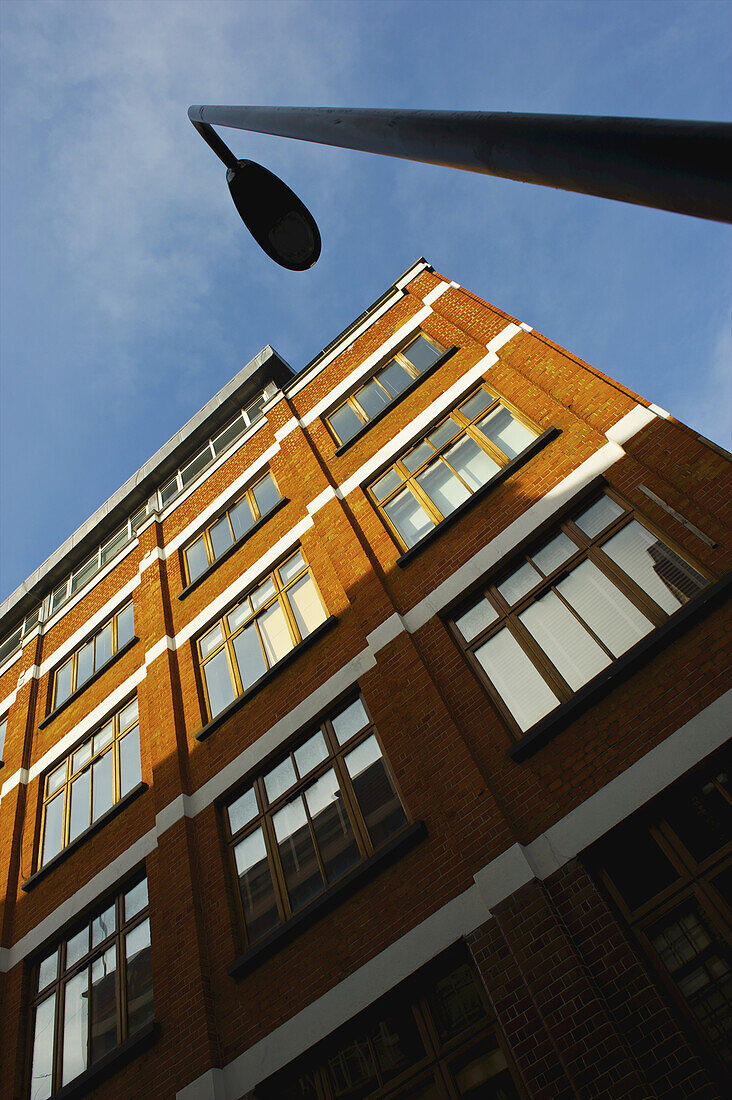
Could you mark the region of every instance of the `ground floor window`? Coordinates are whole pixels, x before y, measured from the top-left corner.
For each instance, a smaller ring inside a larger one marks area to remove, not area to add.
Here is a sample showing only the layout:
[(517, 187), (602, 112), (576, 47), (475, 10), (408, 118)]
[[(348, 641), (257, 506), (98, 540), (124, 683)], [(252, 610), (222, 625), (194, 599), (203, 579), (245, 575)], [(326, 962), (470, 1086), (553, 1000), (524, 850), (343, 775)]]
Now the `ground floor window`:
[(258, 1087), (255, 1100), (348, 1100), (383, 1097), (392, 1100), (516, 1100), (519, 1094), (488, 1003), (466, 955), (452, 950), (401, 986), (388, 994), (310, 1052)]
[(715, 1058), (728, 1067), (732, 1062), (732, 796), (730, 790), (731, 753), (727, 753), (656, 799), (648, 807), (615, 829), (588, 856), (588, 861), (616, 903), (675, 1003), (706, 1043)]

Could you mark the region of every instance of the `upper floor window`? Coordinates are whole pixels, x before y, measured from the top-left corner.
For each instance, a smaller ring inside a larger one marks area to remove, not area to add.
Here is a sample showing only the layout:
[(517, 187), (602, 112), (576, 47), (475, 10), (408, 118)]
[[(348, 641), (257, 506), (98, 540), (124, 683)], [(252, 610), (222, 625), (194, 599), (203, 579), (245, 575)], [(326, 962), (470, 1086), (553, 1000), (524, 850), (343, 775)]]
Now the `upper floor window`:
[(447, 516), (485, 484), (509, 461), (521, 453), (539, 433), (516, 416), (485, 387), (481, 387), (399, 458), (392, 467), (370, 486), (369, 492), (400, 545), (406, 549), (413, 546)]
[(193, 582), (219, 557), (241, 538), (281, 500), (273, 475), (268, 472), (239, 498), (236, 503), (213, 523), (184, 550), (188, 583)]
[(327, 618), (327, 613), (302, 553), (298, 551), (264, 579), (198, 641), (197, 648), (201, 665), (209, 714), (212, 718), (252, 685)]
[(73, 653), (56, 671), (54, 680), (53, 709), (57, 708), (110, 660), (112, 656), (131, 640), (134, 636), (133, 606), (131, 601), (105, 623), (103, 627)]
[(30, 1100), (47, 1100), (153, 1021), (153, 1011), (147, 883), (144, 878), (119, 894), (64, 938), (41, 960), (36, 969), (33, 1003), (33, 1045), (31, 1067)]
[(47, 775), (44, 786), (40, 865), (44, 865), (136, 786), (141, 781), (140, 748), (137, 699), (133, 699), (88, 738)]
[(519, 735), (530, 728), (696, 595), (710, 582), (635, 517), (634, 510), (613, 495), (605, 494), (576, 517), (562, 524), (557, 533), (517, 563), (498, 583), (492, 583), (454, 621), (458, 635), (501, 713)]
[(444, 349), (424, 334), (420, 334), (333, 412), (327, 416), (327, 422), (339, 444), (345, 443), (409, 386), (417, 378), (444, 354)]
[(729, 755), (692, 779), (677, 785), (633, 818), (617, 827), (595, 848), (591, 861), (682, 1011), (689, 1012), (717, 1058), (732, 1066), (732, 808), (729, 771)]
[(360, 698), (326, 721), (293, 750), (284, 755), (226, 808), (229, 844), (236, 872), (247, 943), (253, 943), (294, 914), (408, 823), (391, 778), (372, 724)]
[(41, 605), (26, 616), (20, 624), (8, 635), (3, 638), (0, 642), (0, 663), (20, 648), (22, 642), (41, 621)]
[(0, 719), (0, 762), (3, 758), (4, 743), (7, 729), (7, 723), (8, 721), (7, 714)]

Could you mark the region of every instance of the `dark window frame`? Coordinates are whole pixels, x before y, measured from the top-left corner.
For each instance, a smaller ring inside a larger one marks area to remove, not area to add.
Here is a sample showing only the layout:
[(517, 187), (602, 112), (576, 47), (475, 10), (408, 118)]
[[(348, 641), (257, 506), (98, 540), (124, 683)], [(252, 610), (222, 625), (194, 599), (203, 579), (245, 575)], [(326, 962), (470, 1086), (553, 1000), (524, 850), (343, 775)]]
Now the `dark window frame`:
[[(134, 601), (130, 599), (97, 629), (75, 648), (71, 655), (63, 660), (52, 672), (52, 689), (49, 695), (50, 706), (47, 718), (54, 716), (65, 704), (78, 695), (118, 654), (135, 640), (134, 625)], [(88, 677), (80, 685), (78, 681), (78, 668), (79, 654), (93, 641), (94, 643), (94, 667)], [(110, 655), (98, 666), (96, 660), (97, 639), (111, 626)], [(132, 636), (119, 646), (118, 620), (128, 609), (132, 609)], [(58, 691), (59, 675), (71, 661), (72, 666), (70, 691), (62, 700), (58, 701)]]
[[(343, 880), (357, 874), (362, 867), (417, 824), (411, 815), (377, 729), (362, 694), (351, 692), (290, 741), (286, 748), (281, 748), (218, 802), (222, 824), (222, 833), (236, 916), (235, 924), (237, 939), (243, 952), (254, 951), (272, 935), (287, 929), (288, 923), (297, 921), (304, 908), (292, 909), (273, 824), (273, 817), (280, 810), (301, 797), (304, 790), (330, 770), (335, 772), (351, 828), (359, 851), (360, 859), (335, 879), (328, 881), (318, 843), (313, 844), (324, 888), (304, 907), (309, 908), (336, 891)], [(344, 757), (373, 735), (376, 740), (387, 776), (405, 818), (403, 825), (378, 844), (373, 844), (353, 787), (353, 782), (344, 763)], [(270, 931), (250, 941), (239, 885), (235, 849), (247, 837), (260, 829), (264, 838), (267, 860), (279, 921)], [(268, 799), (265, 784), (266, 776), (288, 758), (294, 763), (294, 754), (318, 732), (322, 731), (329, 754), (273, 800)], [(369, 720), (341, 746), (333, 728), (333, 721), (355, 701), (360, 701)], [(254, 789), (258, 812), (238, 830), (232, 831), (228, 810), (249, 789)], [(310, 814), (306, 809), (312, 839), (313, 829)]]
[[(557, 711), (567, 708), (598, 679), (610, 675), (615, 667), (622, 668), (635, 648), (652, 643), (658, 631), (703, 599), (717, 578), (709, 568), (697, 560), (655, 524), (636, 506), (607, 484), (603, 484), (601, 491), (585, 494), (552, 523), (542, 525), (541, 538), (534, 538), (491, 573), (468, 597), (462, 597), (445, 616), (452, 637), (507, 727), (515, 744), (530, 740), (534, 731), (551, 721)], [(652, 630), (621, 656), (615, 657), (572, 607), (566, 606), (610, 658), (610, 663), (597, 675), (576, 689), (572, 688), (519, 619), (520, 615), (558, 585), (564, 577), (584, 561), (590, 561), (652, 624)], [(707, 583), (698, 593), (671, 613), (665, 611), (603, 551), (601, 546), (634, 520), (653, 535), (700, 575)], [(522, 729), (475, 655), (477, 650), (504, 628), (508, 630), (544, 681), (558, 698), (557, 706), (527, 729)], [(530, 590), (509, 606), (497, 588), (524, 563), (562, 532), (575, 543), (576, 550), (549, 574), (541, 576)], [(573, 521), (605, 496), (609, 498), (623, 509), (598, 535), (588, 537)], [(478, 602), (480, 593), (498, 616), (467, 643), (454, 622)]]
[[(126, 937), (145, 921), (150, 922), (149, 888), (147, 904), (127, 920), (124, 916), (124, 898), (135, 886), (148, 881), (146, 871), (139, 869), (108, 890), (87, 909), (82, 920), (77, 917), (41, 949), (35, 952), (30, 969), (32, 994), (28, 1003), (28, 1040), (25, 1078), (28, 1083), (26, 1095), (30, 1094), (34, 1054), (36, 1009), (51, 996), (55, 995), (53, 1037), (51, 1098), (74, 1094), (120, 1061), (124, 1063), (127, 1052), (133, 1057), (138, 1048), (137, 1039), (144, 1042), (152, 1038), (155, 1030), (154, 1001), (152, 1018), (130, 1034), (129, 1027), (129, 1005), (127, 979)], [(76, 976), (87, 970), (113, 946), (115, 950), (115, 1017), (117, 1042), (109, 1052), (94, 1062), (90, 1061), (92, 1032), (91, 1019), (87, 1015), (87, 1067), (66, 1083), (62, 1084), (65, 1002), (65, 988)], [(68, 942), (87, 925), (91, 946), (91, 923), (107, 910), (113, 903), (115, 910), (115, 929), (66, 969), (65, 965)], [(56, 955), (56, 976), (47, 982), (42, 990), (38, 989), (41, 964), (55, 953)], [(152, 971), (148, 982), (152, 986)]]

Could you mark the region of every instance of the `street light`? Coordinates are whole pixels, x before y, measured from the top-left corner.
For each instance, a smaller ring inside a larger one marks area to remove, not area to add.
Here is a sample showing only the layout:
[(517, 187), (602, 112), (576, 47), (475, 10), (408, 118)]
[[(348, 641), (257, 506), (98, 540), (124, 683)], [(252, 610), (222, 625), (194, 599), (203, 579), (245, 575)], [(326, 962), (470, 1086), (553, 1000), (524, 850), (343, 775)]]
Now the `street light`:
[[(530, 114), (366, 109), (221, 106), (191, 106), (187, 112), (192, 123), (237, 177), (247, 162), (237, 161), (212, 128), (213, 124), (431, 163), (643, 205), (728, 223), (732, 221), (732, 124), (700, 121)], [(301, 270), (312, 265), (320, 253), (320, 236), (310, 213), (281, 181), (256, 165), (261, 174), (251, 191), (243, 182), (236, 195), (229, 182), (238, 211), (259, 243), (279, 264)], [(294, 264), (280, 257), (305, 249), (311, 232), (314, 243), (309, 263)], [(267, 195), (268, 178), (273, 179), (282, 191)], [(272, 236), (287, 242), (278, 249), (274, 248)], [(252, 208), (257, 194), (263, 208)]]
[(210, 125), (192, 120), (195, 127), (227, 167), (226, 179), (237, 211), (258, 244), (275, 262), (291, 270), (307, 270), (317, 261), (321, 250), (321, 238), (316, 222), (306, 207), (285, 183), (266, 168), (250, 160), (238, 160)]

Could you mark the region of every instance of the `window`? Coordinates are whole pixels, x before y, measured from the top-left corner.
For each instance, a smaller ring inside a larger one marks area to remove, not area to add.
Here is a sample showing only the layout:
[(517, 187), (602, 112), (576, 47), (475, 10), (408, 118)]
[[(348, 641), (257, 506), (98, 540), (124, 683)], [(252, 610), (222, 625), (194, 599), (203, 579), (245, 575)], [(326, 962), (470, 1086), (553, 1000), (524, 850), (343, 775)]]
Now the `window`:
[(407, 819), (391, 779), (373, 727), (360, 697), (321, 725), (293, 750), (284, 755), (226, 808), (225, 816), (232, 860), (239, 889), (241, 912), (248, 945), (257, 941), (310, 902), (407, 824)]
[(41, 866), (45, 864), (74, 840), (141, 781), (140, 748), (137, 699), (133, 699), (79, 746), (46, 777), (44, 788), (43, 817), (41, 836)]
[(386, 407), (444, 354), (444, 349), (421, 333), (332, 413), (326, 419), (338, 443), (344, 444)]
[(0, 664), (19, 648), (21, 643), (40, 622), (41, 614), (41, 607), (39, 606), (26, 616), (20, 625), (16, 627), (14, 631), (3, 638), (0, 642)]
[(112, 656), (134, 638), (133, 606), (130, 602), (105, 623), (103, 627), (78, 649), (57, 669), (54, 680), (53, 709), (57, 708), (110, 660)]
[(0, 762), (3, 758), (4, 743), (7, 729), (7, 723), (8, 721), (7, 714), (0, 719)]
[(184, 552), (188, 582), (192, 583), (219, 557), (248, 532), (258, 520), (267, 515), (281, 499), (272, 474), (268, 473), (254, 485), (230, 508), (203, 532)]
[(696, 595), (710, 582), (638, 520), (633, 510), (613, 495), (605, 494), (575, 518), (563, 524), (558, 532), (520, 561), (497, 583), (493, 583), (453, 620), (461, 641), (502, 714), (519, 735), (529, 729)]
[(539, 434), (524, 423), (482, 385), (478, 390), (431, 430), (427, 436), (407, 451), (392, 467), (370, 486), (369, 492), (382, 516), (402, 547), (407, 549), (413, 546), (455, 509), (493, 478), (500, 469), (524, 450)]
[(470, 965), (452, 951), (448, 960), (443, 959), (400, 988), (387, 995), (339, 1031), (255, 1090), (256, 1100), (280, 1100), (284, 1097), (305, 1100), (337, 1100), (341, 1098), (380, 1100), (387, 1096), (396, 1100), (452, 1100), (457, 1098), (515, 1100), (519, 1097), (489, 1008)]
[(298, 551), (269, 575), (197, 642), (209, 715), (213, 717), (244, 692), (324, 621), (327, 615), (302, 553)]
[(732, 1063), (732, 839), (732, 802), (728, 756), (695, 778), (680, 785), (610, 833), (589, 858), (667, 986), (684, 1011), (689, 1013), (719, 1059), (727, 1065)]
[(132, 1037), (153, 1020), (153, 1013), (147, 883), (145, 877), (111, 900), (104, 908), (78, 926), (37, 963), (33, 1004), (33, 1048), (31, 1068), (30, 1100), (46, 1100)]

